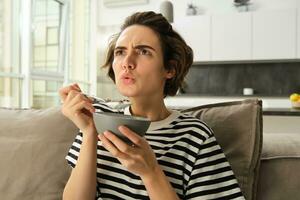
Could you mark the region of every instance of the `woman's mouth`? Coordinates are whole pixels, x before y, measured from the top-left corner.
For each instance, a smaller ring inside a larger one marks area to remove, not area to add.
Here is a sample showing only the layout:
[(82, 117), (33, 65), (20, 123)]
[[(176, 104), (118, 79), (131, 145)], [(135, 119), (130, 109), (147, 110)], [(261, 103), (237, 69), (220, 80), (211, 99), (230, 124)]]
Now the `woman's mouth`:
[(130, 78), (123, 78), (122, 80), (124, 84), (133, 84), (134, 83), (134, 79)]
[(121, 78), (122, 83), (128, 85), (128, 84), (132, 84), (136, 81), (135, 80), (132, 76), (128, 75), (126, 75), (124, 74)]

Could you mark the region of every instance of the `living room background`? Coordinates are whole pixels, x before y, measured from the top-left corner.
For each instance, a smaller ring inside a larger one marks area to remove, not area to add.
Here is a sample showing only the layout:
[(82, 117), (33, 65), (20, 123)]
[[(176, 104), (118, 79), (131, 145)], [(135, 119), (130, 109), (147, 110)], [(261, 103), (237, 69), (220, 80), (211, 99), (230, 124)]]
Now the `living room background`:
[(57, 105), (60, 103), (57, 90), (65, 84), (73, 82), (78, 82), (86, 93), (90, 93), (94, 89), (90, 86), (95, 84), (95, 80), (92, 85), (91, 73), (97, 73), (90, 70), (91, 61), (89, 51), (91, 47), (90, 42), (91, 37), (90, 32), (90, 3), (94, 1), (78, 0), (0, 0), (0, 107), (5, 107), (42, 108)]

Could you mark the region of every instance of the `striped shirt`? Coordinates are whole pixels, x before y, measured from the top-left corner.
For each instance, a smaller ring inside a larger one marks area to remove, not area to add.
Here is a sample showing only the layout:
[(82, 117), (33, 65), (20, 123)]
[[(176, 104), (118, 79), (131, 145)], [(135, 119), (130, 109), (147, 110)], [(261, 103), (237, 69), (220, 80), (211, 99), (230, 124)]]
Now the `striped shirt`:
[[(145, 135), (146, 139), (154, 151), (159, 164), (181, 200), (182, 199), (244, 199), (234, 174), (225, 156), (215, 138), (210, 128), (202, 121), (192, 116), (176, 111), (171, 111), (171, 113), (166, 119), (151, 123)], [(146, 189), (140, 177), (130, 172), (114, 157), (101, 145), (101, 141), (99, 141), (97, 147), (97, 200), (116, 199), (134, 200), (139, 199), (149, 199)], [(69, 164), (74, 168), (76, 165), (79, 154), (82, 141), (82, 133), (78, 133), (66, 157)], [(97, 112), (119, 112), (130, 115), (129, 106), (122, 110), (115, 110), (102, 103), (93, 104)]]

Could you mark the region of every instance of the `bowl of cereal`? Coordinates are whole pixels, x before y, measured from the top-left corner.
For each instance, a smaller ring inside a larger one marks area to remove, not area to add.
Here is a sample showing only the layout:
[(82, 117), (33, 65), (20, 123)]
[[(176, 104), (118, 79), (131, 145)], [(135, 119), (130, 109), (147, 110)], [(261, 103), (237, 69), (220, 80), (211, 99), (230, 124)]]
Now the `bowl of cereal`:
[(104, 112), (101, 112), (97, 113), (93, 113), (94, 122), (97, 130), (98, 134), (102, 134), (105, 131), (109, 131), (116, 135), (125, 142), (131, 145), (131, 141), (120, 132), (118, 128), (119, 126), (124, 125), (137, 134), (142, 137), (144, 136), (151, 122), (150, 120), (146, 118), (122, 114), (120, 113)]

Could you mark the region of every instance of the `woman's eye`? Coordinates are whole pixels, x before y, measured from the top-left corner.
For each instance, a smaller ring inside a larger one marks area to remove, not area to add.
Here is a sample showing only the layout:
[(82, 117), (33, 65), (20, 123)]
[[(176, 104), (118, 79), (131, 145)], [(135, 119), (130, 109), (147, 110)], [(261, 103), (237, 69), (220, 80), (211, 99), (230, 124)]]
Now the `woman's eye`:
[(139, 52), (139, 54), (144, 55), (151, 55), (150, 51), (146, 49), (140, 49)]
[(123, 54), (123, 50), (116, 50), (114, 53), (115, 56), (122, 55)]

